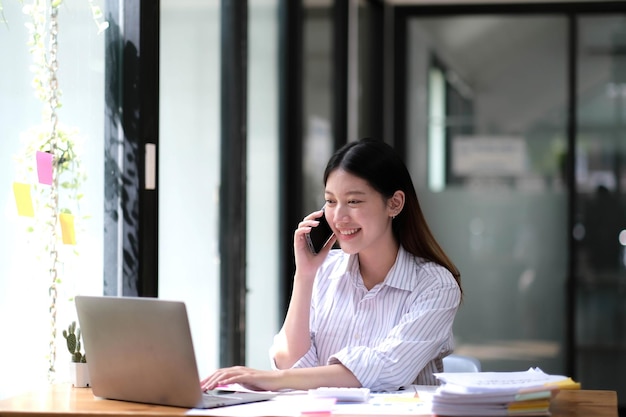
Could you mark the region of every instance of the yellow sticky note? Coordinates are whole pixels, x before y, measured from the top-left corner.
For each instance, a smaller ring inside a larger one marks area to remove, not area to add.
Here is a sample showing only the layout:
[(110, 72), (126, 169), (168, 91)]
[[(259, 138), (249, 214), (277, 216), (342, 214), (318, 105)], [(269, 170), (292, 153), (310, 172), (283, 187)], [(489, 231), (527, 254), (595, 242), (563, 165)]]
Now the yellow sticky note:
[(13, 183), (13, 188), (15, 199), (17, 206), (17, 211), (20, 216), (34, 217), (34, 211), (32, 199), (31, 194), (31, 185), (22, 183)]
[(548, 385), (553, 385), (557, 387), (562, 390), (576, 390), (581, 389), (581, 385), (580, 383), (575, 381), (570, 377), (566, 378), (566, 379), (549, 384), (545, 384)]
[(67, 213), (60, 213), (59, 217), (61, 225), (62, 236), (62, 240), (63, 244), (74, 245), (76, 244), (74, 224), (74, 215)]

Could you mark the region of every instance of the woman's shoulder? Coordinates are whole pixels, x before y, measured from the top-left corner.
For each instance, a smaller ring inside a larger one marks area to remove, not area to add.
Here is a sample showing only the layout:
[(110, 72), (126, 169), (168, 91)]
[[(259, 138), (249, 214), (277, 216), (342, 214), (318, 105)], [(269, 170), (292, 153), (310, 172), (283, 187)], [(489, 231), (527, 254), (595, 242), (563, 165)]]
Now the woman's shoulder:
[(458, 285), (452, 273), (445, 267), (437, 263), (421, 257), (412, 254), (404, 250), (404, 268), (408, 275), (411, 276), (411, 280), (415, 286), (458, 286)]

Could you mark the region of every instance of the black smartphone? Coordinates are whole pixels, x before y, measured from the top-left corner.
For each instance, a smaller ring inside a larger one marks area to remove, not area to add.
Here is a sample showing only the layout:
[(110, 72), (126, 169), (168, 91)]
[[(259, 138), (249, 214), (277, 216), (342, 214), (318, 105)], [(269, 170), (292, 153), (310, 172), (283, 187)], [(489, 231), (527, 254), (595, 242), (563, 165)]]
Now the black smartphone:
[(317, 254), (322, 249), (332, 236), (333, 232), (326, 219), (325, 214), (322, 214), (322, 216), (316, 219), (320, 222), (317, 227), (312, 227), (310, 233), (306, 234), (306, 238), (309, 248), (313, 254)]

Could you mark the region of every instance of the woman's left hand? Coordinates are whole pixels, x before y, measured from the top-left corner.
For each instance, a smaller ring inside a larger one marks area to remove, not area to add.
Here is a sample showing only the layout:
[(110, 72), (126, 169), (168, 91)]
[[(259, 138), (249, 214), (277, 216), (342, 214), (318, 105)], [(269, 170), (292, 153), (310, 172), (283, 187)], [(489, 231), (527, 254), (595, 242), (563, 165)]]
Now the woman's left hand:
[(276, 391), (285, 388), (284, 383), (281, 377), (281, 371), (277, 370), (258, 370), (242, 366), (236, 366), (232, 367), (218, 369), (211, 375), (205, 378), (200, 381), (201, 387), (204, 391), (208, 390), (219, 389), (219, 385), (239, 384), (253, 390), (268, 391)]

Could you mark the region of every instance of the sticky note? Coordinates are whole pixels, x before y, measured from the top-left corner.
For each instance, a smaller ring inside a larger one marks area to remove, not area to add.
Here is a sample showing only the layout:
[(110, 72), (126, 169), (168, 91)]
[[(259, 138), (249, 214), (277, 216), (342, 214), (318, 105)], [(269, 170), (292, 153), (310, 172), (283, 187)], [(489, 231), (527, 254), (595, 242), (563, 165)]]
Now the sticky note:
[(23, 216), (30, 217), (34, 217), (34, 211), (32, 199), (31, 194), (31, 185), (22, 183), (13, 183), (13, 188), (17, 209), (18, 215)]
[(332, 409), (336, 402), (336, 398), (318, 398), (314, 399), (310, 399), (306, 400), (300, 404), (301, 408), (300, 410), (301, 416), (313, 417), (322, 416), (328, 416), (332, 413)]
[(37, 171), (39, 183), (44, 184), (51, 185), (53, 177), (53, 165), (52, 167), (53, 155), (50, 153), (37, 151), (36, 155), (36, 159)]
[(60, 213), (59, 217), (61, 226), (62, 240), (63, 244), (74, 245), (76, 244), (74, 224), (74, 215), (67, 213)]

